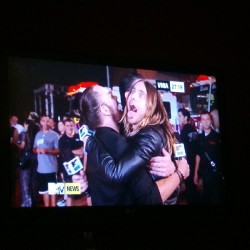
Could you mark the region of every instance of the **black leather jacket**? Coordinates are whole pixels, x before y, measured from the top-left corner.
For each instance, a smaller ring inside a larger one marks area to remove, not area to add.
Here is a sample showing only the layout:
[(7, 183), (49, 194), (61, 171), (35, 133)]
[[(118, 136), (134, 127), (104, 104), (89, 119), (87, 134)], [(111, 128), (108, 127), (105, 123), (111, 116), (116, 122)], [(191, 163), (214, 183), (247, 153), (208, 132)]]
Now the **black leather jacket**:
[(86, 175), (88, 180), (89, 187), (88, 191), (91, 196), (92, 204), (95, 206), (102, 205), (100, 206), (113, 205), (113, 206), (120, 205), (162, 205), (162, 200), (158, 188), (155, 182), (154, 182), (146, 168), (141, 168), (133, 174), (133, 178), (128, 179), (127, 183), (119, 183), (110, 180), (109, 175), (103, 167), (99, 156), (100, 148), (103, 148), (113, 157), (114, 161), (119, 161), (124, 154), (130, 149), (130, 145), (125, 137), (109, 127), (98, 127), (94, 138), (92, 138), (91, 149), (88, 154), (87, 159)]
[[(135, 135), (129, 139), (130, 141), (130, 150), (128, 150), (120, 160), (120, 161), (116, 163), (111, 156), (98, 143), (96, 138), (89, 138), (86, 144), (86, 152), (91, 152), (95, 151), (97, 160), (101, 165), (105, 172), (106, 177), (109, 179), (110, 183), (125, 183), (131, 178), (133, 178), (133, 174), (141, 168), (145, 168), (151, 158), (153, 157), (162, 155), (162, 148), (166, 145), (165, 141), (165, 137), (161, 128), (159, 124), (156, 126), (149, 126), (142, 129)], [(152, 178), (155, 180), (161, 179), (161, 177), (152, 175)], [(175, 196), (177, 198), (178, 191)]]

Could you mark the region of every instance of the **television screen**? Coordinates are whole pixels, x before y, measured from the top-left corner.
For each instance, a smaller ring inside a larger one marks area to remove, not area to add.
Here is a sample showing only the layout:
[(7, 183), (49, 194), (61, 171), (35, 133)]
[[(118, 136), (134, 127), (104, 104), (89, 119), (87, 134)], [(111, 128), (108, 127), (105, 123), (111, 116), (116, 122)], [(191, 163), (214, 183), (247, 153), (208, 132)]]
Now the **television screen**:
[[(163, 62), (145, 62), (121, 58), (96, 58), (41, 54), (7, 53), (3, 68), (7, 83), (5, 119), (6, 127), (6, 153), (4, 161), (8, 168), (3, 170), (1, 194), (6, 198), (4, 206), (8, 215), (5, 220), (14, 223), (36, 223), (56, 221), (75, 222), (77, 218), (88, 223), (127, 219), (128, 214), (134, 218), (142, 218), (142, 214), (153, 213), (186, 206), (190, 211), (190, 205), (197, 205), (194, 209), (208, 205), (225, 205), (225, 175), (223, 167), (223, 127), (220, 77), (217, 70), (204, 67), (189, 67), (167, 64)], [(159, 161), (153, 165), (154, 156)]]

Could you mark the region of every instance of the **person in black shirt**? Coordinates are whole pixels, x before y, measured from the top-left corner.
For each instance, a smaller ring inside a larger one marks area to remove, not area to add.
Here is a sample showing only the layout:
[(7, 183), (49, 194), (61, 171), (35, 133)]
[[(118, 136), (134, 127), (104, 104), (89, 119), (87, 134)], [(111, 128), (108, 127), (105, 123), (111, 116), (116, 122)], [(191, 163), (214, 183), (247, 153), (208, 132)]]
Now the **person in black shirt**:
[[(38, 192), (39, 192), (37, 176), (37, 168), (38, 164), (37, 157), (35, 157), (32, 168), (31, 173), (31, 189), (32, 207), (36, 207), (38, 202)], [(33, 136), (35, 137), (36, 133), (41, 130), (40, 119), (37, 113), (33, 111), (31, 111), (28, 116), (28, 122), (32, 124)]]
[[(63, 181), (67, 183), (72, 182), (72, 176), (68, 174), (62, 164), (65, 162), (69, 162), (71, 160), (75, 157), (75, 155), (72, 151), (83, 147), (83, 142), (79, 139), (79, 134), (75, 133), (74, 128), (74, 122), (72, 119), (68, 118), (63, 121), (65, 127), (65, 131), (63, 135), (60, 138), (58, 143), (60, 160), (59, 171), (63, 173)], [(78, 199), (82, 198), (82, 195), (67, 195), (66, 204), (66, 206), (71, 206), (76, 205)]]
[(194, 126), (191, 125), (190, 120), (190, 113), (187, 109), (181, 108), (178, 111), (178, 120), (181, 127), (180, 136), (180, 140), (184, 145), (186, 153), (186, 158), (190, 168), (190, 173), (189, 177), (185, 180), (185, 197), (187, 200), (188, 204), (193, 204), (198, 202), (198, 195), (196, 186), (193, 181), (194, 176), (195, 160), (195, 154), (196, 156), (195, 147), (195, 142), (198, 134)]
[(223, 175), (221, 171), (221, 162), (220, 155), (221, 142), (219, 134), (214, 130), (212, 128), (212, 117), (209, 112), (203, 112), (201, 115), (201, 121), (203, 129), (201, 134), (198, 135), (197, 142), (197, 149), (195, 169), (194, 178), (194, 182), (197, 186), (199, 179), (202, 179), (203, 183), (203, 189), (202, 202), (206, 204), (219, 204), (223, 203)]

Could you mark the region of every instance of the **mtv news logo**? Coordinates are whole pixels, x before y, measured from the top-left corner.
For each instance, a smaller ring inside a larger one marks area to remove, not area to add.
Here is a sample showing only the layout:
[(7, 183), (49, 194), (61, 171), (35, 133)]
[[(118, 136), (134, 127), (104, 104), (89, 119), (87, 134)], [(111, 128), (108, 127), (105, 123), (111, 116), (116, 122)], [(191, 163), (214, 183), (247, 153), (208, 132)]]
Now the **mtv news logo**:
[(48, 193), (51, 195), (60, 195), (64, 194), (73, 195), (81, 194), (80, 183), (48, 183)]

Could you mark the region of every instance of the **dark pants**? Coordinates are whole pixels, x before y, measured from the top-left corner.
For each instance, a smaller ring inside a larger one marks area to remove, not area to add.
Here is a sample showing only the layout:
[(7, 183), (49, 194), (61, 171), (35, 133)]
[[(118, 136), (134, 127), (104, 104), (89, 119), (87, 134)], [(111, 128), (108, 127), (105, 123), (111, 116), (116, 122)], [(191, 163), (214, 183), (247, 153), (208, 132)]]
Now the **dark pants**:
[(199, 194), (197, 190), (197, 186), (194, 184), (193, 180), (193, 176), (189, 176), (185, 181), (185, 196), (187, 200), (188, 204), (198, 204), (200, 201)]
[(194, 180), (194, 159), (193, 161), (189, 160), (188, 163), (190, 167), (190, 172), (189, 176), (185, 181), (185, 197), (187, 200), (188, 204), (196, 204), (200, 202), (200, 197), (198, 192), (197, 187), (194, 183), (193, 178)]
[(221, 176), (218, 172), (206, 172), (203, 177), (203, 191), (202, 202), (208, 204), (222, 204), (224, 200), (223, 195), (224, 195), (223, 188), (224, 190), (223, 183)]
[(21, 169), (19, 173), (20, 183), (21, 201), (21, 207), (31, 207), (32, 203), (31, 196), (31, 168), (26, 168), (28, 169)]
[(38, 195), (38, 187), (36, 173), (37, 165), (37, 161), (35, 157), (31, 160), (31, 162), (30, 166), (24, 169), (20, 169), (19, 174), (20, 185), (21, 199), (21, 206), (24, 207), (36, 207), (37, 203)]
[(31, 193), (32, 207), (36, 207), (37, 206), (38, 198), (39, 197), (38, 194), (38, 188), (37, 171), (37, 161), (36, 157), (33, 161), (31, 171), (31, 184), (30, 182), (31, 188)]

